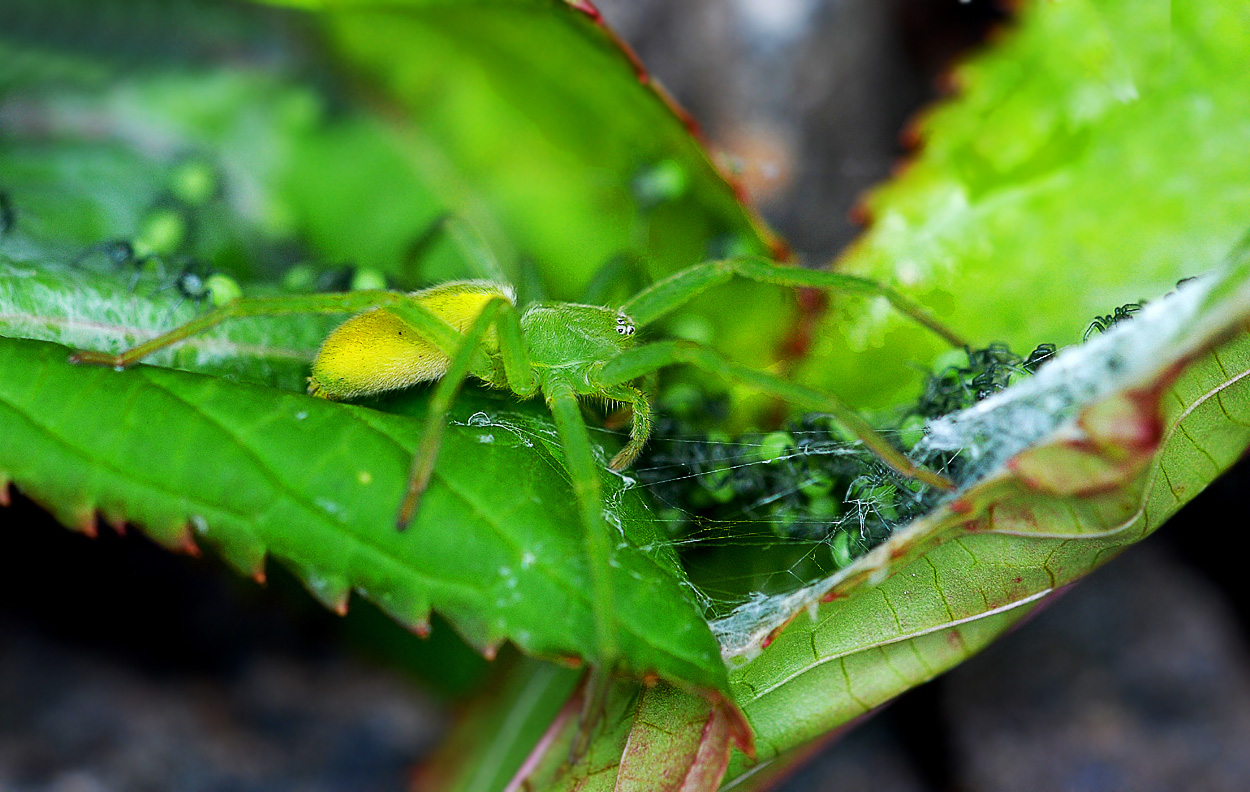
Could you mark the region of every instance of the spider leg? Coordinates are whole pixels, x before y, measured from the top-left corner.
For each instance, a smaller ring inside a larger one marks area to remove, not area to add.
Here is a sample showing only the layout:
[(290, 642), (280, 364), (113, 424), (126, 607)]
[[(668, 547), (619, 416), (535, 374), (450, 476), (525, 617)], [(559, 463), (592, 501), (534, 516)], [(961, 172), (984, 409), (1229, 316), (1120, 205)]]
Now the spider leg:
[(632, 464), (644, 447), (651, 432), (651, 411), (650, 404), (646, 397), (639, 389), (629, 385), (618, 385), (604, 390), (606, 397), (631, 404), (632, 418), (630, 439), (613, 458), (608, 466), (613, 470), (620, 471)]
[(620, 308), (640, 326), (645, 326), (678, 308), (709, 288), (726, 282), (736, 275), (753, 281), (795, 288), (817, 288), (885, 297), (895, 309), (937, 334), (957, 348), (968, 345), (963, 338), (942, 324), (923, 307), (890, 287), (867, 278), (828, 271), (779, 264), (760, 257), (739, 257), (705, 262), (689, 267), (653, 284), (634, 296)]
[(661, 368), (682, 363), (689, 364), (709, 374), (763, 391), (801, 408), (831, 414), (888, 465), (900, 473), (945, 490), (954, 489), (952, 483), (943, 476), (917, 465), (892, 446), (855, 411), (836, 397), (730, 361), (711, 350), (690, 342), (678, 341), (661, 341), (627, 350), (606, 363), (600, 373), (600, 385), (606, 387), (622, 384)]
[[(447, 415), (464, 381), (473, 370), (478, 358), (486, 332), (493, 323), (498, 329), (509, 385), (514, 381), (523, 389), (529, 383), (529, 393), (533, 392), (533, 372), (520, 344), (519, 320), (514, 306), (505, 298), (499, 297), (488, 301), (465, 333), (451, 357), (448, 368), (439, 382), (428, 405), (424, 426), (411, 467), (406, 490), (399, 509), (396, 525), (399, 530), (405, 529), (417, 512), (421, 498), (429, 484), (444, 434)], [(419, 332), (423, 332), (420, 306), (405, 305), (389, 309)]]
[(565, 383), (558, 382), (544, 387), (544, 396), (556, 423), (579, 512), (590, 575), (599, 663), (610, 676), (618, 654), (614, 617), (614, 596), (609, 575), (611, 548), (608, 525), (604, 517), (602, 482), (578, 399), (572, 388)]
[(590, 578), (598, 661), (588, 674), (586, 696), (578, 732), (571, 747), (571, 755), (574, 760), (584, 753), (589, 743), (592, 730), (602, 713), (618, 655), (614, 606), (615, 598), (610, 578), (612, 541), (604, 514), (602, 483), (579, 402), (572, 388), (566, 384), (558, 382), (544, 388), (544, 394), (557, 426), (566, 463), (577, 502)]
[[(362, 291), (342, 294), (297, 295), (266, 298), (242, 298), (226, 304), (172, 330), (117, 354), (94, 351), (77, 351), (70, 356), (70, 362), (111, 366), (123, 368), (133, 365), (146, 356), (210, 329), (226, 321), (248, 317), (267, 317), (302, 314), (319, 314), (352, 313), (375, 307), (388, 306), (405, 299), (405, 295), (393, 292)], [(453, 327), (447, 325), (446, 330), (458, 337)]]
[(1104, 320), (1105, 317), (1095, 317), (1095, 318), (1086, 329), (1082, 339), (1085, 343), (1096, 332), (1100, 333), (1105, 331), (1107, 328), (1107, 324)]

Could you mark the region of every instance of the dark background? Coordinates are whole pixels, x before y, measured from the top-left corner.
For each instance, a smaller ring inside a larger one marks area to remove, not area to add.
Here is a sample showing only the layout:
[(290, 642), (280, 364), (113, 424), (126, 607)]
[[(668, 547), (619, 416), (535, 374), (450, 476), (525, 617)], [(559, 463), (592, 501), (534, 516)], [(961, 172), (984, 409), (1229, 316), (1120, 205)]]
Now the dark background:
[[(323, 611), (276, 569), (265, 589), (227, 572), (219, 561), (171, 555), (138, 536), (118, 537), (106, 529), (94, 540), (68, 533), (22, 497), (0, 513), (0, 790), (75, 792), (106, 790), (390, 790), (402, 788), (410, 765), (433, 748), (447, 723), (450, 707), (419, 685), (423, 670), (452, 656), (463, 689), (483, 665), (436, 626), (433, 642), (402, 671), (387, 661), (385, 647), (399, 633), (364, 607), (345, 622)], [(1244, 462), (1187, 507), (1156, 535), (1077, 586), (986, 652), (900, 700), (838, 741), (814, 751), (811, 763), (785, 781), (784, 790), (1242, 790), (1250, 788), (1250, 600), (1232, 543), (1246, 525), (1243, 493), (1250, 479)], [(743, 178), (774, 225), (813, 262), (833, 256), (856, 232), (848, 214), (861, 190), (886, 177), (904, 153), (898, 139), (910, 115), (936, 97), (944, 68), (1005, 20), (994, 3), (933, 0), (613, 0), (600, 6), (661, 81), (702, 121), (711, 144), (735, 157)]]

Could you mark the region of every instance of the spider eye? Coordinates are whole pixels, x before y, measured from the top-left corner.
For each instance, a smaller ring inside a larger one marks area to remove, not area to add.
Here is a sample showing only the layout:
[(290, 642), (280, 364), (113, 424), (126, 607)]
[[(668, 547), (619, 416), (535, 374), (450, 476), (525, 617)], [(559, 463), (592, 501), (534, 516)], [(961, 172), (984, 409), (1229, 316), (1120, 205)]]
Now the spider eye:
[(618, 315), (617, 319), (616, 330), (619, 334), (626, 337), (631, 336), (635, 333), (635, 328), (631, 320), (627, 317), (623, 315)]

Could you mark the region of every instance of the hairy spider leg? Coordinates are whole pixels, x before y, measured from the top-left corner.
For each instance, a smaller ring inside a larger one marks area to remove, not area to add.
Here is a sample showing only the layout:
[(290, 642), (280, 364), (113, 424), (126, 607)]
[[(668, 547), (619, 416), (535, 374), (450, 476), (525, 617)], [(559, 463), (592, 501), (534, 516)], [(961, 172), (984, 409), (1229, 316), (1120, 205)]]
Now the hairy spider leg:
[(917, 465), (890, 444), (851, 408), (835, 396), (733, 362), (710, 350), (692, 342), (671, 340), (651, 343), (624, 352), (605, 364), (600, 372), (601, 386), (611, 387), (672, 365), (687, 364), (714, 376), (762, 391), (804, 409), (832, 414), (888, 465), (904, 475), (945, 490), (953, 489), (952, 483), (943, 476)]
[[(345, 293), (301, 295), (261, 298), (241, 298), (215, 309), (172, 330), (117, 354), (86, 350), (76, 352), (70, 356), (70, 363), (106, 365), (122, 368), (129, 367), (149, 355), (233, 319), (308, 314), (356, 313), (372, 308), (391, 307), (407, 298), (403, 293), (383, 291), (360, 291)], [(423, 324), (430, 340), (446, 352), (457, 348), (460, 335), (449, 323), (430, 313)]]
[(955, 332), (946, 327), (920, 305), (891, 288), (870, 279), (839, 273), (778, 264), (761, 257), (752, 256), (724, 259), (697, 264), (656, 282), (627, 301), (620, 309), (641, 327), (649, 324), (683, 305), (711, 287), (725, 283), (736, 275), (753, 281), (792, 288), (816, 288), (884, 297), (897, 310), (938, 335), (957, 348), (967, 347), (967, 342)]
[(631, 385), (622, 384), (603, 389), (607, 398), (631, 404), (632, 419), (630, 439), (610, 461), (609, 466), (612, 470), (619, 471), (623, 470), (633, 463), (644, 447), (651, 432), (651, 408), (648, 400), (641, 390)]
[[(439, 382), (428, 405), (424, 428), (413, 460), (405, 494), (397, 516), (397, 529), (404, 530), (419, 510), (420, 500), (430, 482), (446, 426), (446, 417), (465, 379), (472, 373), (493, 384), (502, 385), (482, 370), (480, 358), (483, 339), (493, 324), (497, 330), (507, 387), (521, 398), (532, 396), (537, 390), (534, 374), (522, 342), (518, 312), (510, 301), (501, 296), (487, 302), (465, 333), (450, 361), (448, 368)], [(409, 318), (409, 307), (425, 310), (417, 306), (401, 304), (388, 309), (420, 334), (422, 328)]]

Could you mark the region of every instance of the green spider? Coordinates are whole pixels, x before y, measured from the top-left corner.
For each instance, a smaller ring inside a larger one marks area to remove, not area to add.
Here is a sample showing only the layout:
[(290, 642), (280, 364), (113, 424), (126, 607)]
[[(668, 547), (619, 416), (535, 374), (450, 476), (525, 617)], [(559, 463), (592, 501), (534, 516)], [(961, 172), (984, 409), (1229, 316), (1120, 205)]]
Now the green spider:
[(437, 380), (404, 494), (399, 502), (397, 525), (402, 530), (414, 516), (432, 475), (451, 404), (467, 376), (525, 398), (542, 395), (555, 420), (576, 500), (592, 577), (599, 656), (609, 671), (617, 655), (609, 578), (610, 533), (603, 515), (602, 482), (580, 405), (582, 399), (606, 399), (632, 405), (631, 437), (608, 465), (618, 471), (628, 467), (644, 447), (651, 429), (651, 404), (635, 383), (658, 370), (678, 363), (765, 392), (807, 411), (831, 413), (893, 469), (942, 489), (952, 488), (946, 478), (912, 463), (837, 397), (735, 363), (696, 343), (669, 339), (637, 344), (634, 334), (711, 288), (736, 276), (774, 285), (858, 292), (886, 297), (896, 308), (959, 347), (965, 343), (912, 302), (887, 287), (864, 278), (787, 266), (752, 256), (707, 262), (689, 267), (642, 290), (618, 309), (569, 303), (535, 303), (519, 311), (511, 286), (492, 281), (455, 281), (412, 293), (376, 291), (237, 299), (160, 336), (118, 354), (84, 351), (73, 353), (69, 361), (126, 368), (150, 354), (233, 318), (308, 314), (356, 314), (327, 337), (312, 364), (309, 393), (326, 399), (345, 400)]

